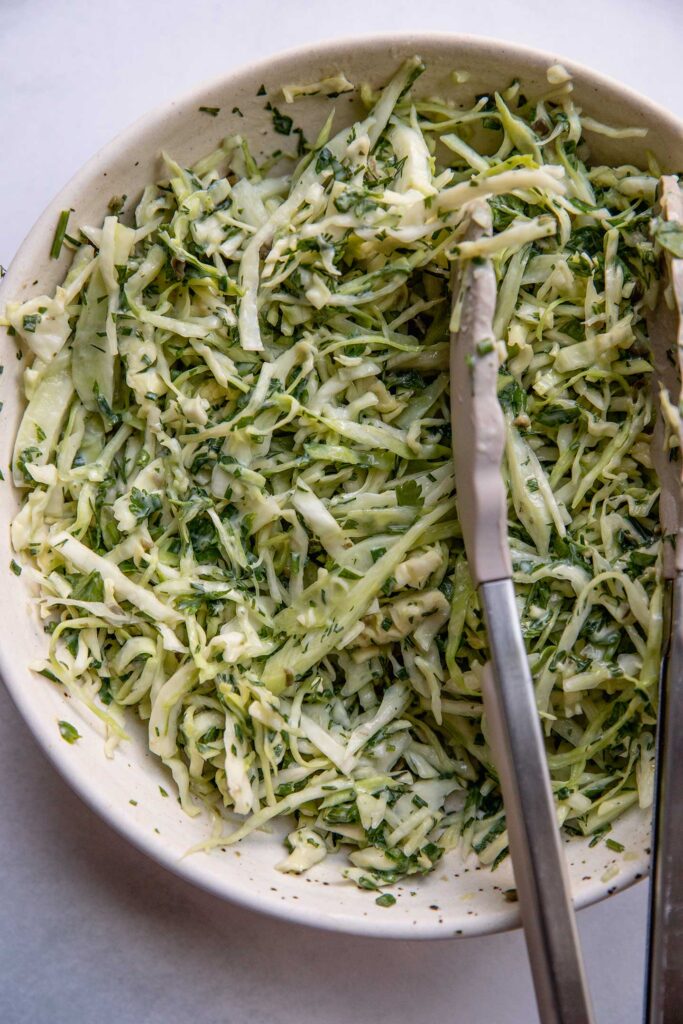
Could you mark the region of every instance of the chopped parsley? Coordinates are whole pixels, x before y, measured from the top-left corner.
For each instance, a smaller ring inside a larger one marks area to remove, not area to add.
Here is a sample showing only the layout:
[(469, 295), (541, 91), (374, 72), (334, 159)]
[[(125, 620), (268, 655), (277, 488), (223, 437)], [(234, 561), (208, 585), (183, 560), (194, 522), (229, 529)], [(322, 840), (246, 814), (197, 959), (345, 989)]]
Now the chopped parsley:
[(58, 724), (60, 734), (63, 740), (70, 744), (74, 744), (81, 737), (76, 728), (69, 722), (61, 719)]

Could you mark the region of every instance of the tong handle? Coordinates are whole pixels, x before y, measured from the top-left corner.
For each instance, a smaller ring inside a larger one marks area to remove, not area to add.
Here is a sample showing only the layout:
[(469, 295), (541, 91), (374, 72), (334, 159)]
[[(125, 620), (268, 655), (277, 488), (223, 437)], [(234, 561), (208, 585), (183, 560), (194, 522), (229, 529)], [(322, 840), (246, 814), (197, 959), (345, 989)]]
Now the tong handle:
[(657, 769), (655, 787), (656, 798), (653, 828), (648, 957), (648, 976), (646, 994), (646, 1024), (680, 1024), (683, 1012), (683, 789), (681, 785), (683, 770), (683, 573), (679, 571), (670, 584), (670, 644), (664, 660), (660, 689)]
[(484, 695), (491, 736), (495, 748), (506, 812), (509, 843), (538, 1006), (542, 1024), (591, 1024), (594, 1020), (581, 956), (565, 858), (561, 843), (532, 680), (522, 637), (512, 579), (481, 583), (479, 593), (485, 616), (493, 671), (485, 674)]

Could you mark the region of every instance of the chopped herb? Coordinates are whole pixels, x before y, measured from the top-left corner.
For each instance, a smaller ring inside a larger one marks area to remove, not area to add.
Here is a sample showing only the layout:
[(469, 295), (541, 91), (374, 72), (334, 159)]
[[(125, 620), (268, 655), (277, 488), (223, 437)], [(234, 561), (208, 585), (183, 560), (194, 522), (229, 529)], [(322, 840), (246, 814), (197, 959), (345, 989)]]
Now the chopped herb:
[(397, 502), (401, 506), (410, 506), (420, 508), (424, 505), (424, 500), (421, 487), (415, 480), (410, 480), (397, 486), (396, 491)]
[(103, 677), (100, 687), (98, 691), (98, 695), (103, 704), (106, 706), (110, 705), (114, 699), (114, 695), (111, 689), (111, 681)]
[(71, 595), (74, 600), (88, 602), (104, 602), (104, 583), (101, 574), (96, 570), (91, 571), (93, 572), (79, 578), (77, 582), (73, 585)]
[(69, 744), (73, 744), (81, 737), (76, 728), (70, 723), (64, 720), (60, 720), (58, 723), (59, 731), (62, 738)]
[(276, 107), (271, 107), (271, 113), (274, 130), (279, 133), (284, 135), (288, 135), (291, 133), (293, 126), (293, 119), (287, 115), (283, 115)]
[(60, 255), (65, 237), (71, 210), (65, 210), (60, 213), (54, 235), (52, 245), (50, 251), (50, 257), (53, 259), (58, 259)]
[(39, 314), (28, 314), (23, 317), (22, 323), (24, 331), (28, 333), (35, 333), (37, 327), (42, 320), (42, 316)]

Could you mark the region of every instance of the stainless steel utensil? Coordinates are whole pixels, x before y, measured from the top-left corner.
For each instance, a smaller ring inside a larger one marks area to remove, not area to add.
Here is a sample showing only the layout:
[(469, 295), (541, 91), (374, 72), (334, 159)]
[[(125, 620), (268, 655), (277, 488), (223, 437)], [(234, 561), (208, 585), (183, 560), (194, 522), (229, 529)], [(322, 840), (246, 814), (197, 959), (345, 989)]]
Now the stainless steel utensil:
[[(668, 286), (647, 322), (655, 370), (654, 381), (657, 418), (652, 445), (652, 460), (661, 482), (660, 515), (664, 543), (663, 574), (666, 581), (663, 661), (661, 670), (651, 874), (646, 1019), (649, 1024), (679, 1024), (683, 1019), (683, 788), (683, 586), (683, 511), (682, 472), (683, 433), (670, 410), (679, 410), (681, 397), (681, 357), (683, 341), (683, 260), (666, 253)], [(675, 177), (662, 177), (659, 188), (659, 215), (662, 222), (683, 225), (683, 196)], [(678, 435), (677, 459), (673, 459), (669, 441), (673, 433)]]
[[(505, 423), (497, 395), (498, 361), (492, 327), (496, 298), (495, 274), (489, 259), (465, 261), (453, 279), (453, 311), (451, 325), (451, 412), (458, 509), (469, 565), (485, 615), (491, 656), (484, 683), (483, 694), (505, 805), (510, 849), (539, 1011), (543, 1024), (591, 1024), (593, 1018), (579, 946), (578, 936), (533, 686), (521, 632), (512, 579), (512, 570), (507, 538), (507, 503), (501, 463), (505, 441)], [(473, 206), (466, 237), (474, 240), (491, 234), (491, 215), (487, 203)]]

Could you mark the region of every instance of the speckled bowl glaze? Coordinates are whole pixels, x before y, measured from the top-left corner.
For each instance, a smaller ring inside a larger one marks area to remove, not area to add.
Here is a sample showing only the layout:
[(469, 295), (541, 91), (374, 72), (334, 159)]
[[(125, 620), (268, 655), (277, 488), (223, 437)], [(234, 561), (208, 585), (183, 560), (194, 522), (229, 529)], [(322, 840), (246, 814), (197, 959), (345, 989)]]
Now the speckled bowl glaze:
[[(452, 853), (428, 879), (412, 879), (393, 888), (398, 900), (392, 908), (376, 907), (373, 896), (340, 879), (341, 862), (332, 857), (302, 877), (285, 876), (274, 869), (282, 858), (281, 829), (255, 834), (238, 846), (184, 857), (187, 849), (207, 836), (211, 825), (204, 817), (190, 819), (158, 787), (170, 784), (161, 764), (147, 752), (144, 730), (131, 721), (131, 739), (118, 748), (113, 759), (105, 759), (100, 727), (91, 715), (28, 667), (47, 646), (24, 578), (10, 574), (9, 523), (20, 503), (6, 473), (21, 412), (20, 379), (24, 364), (15, 358), (15, 342), (0, 331), (0, 360), (6, 368), (0, 379), (0, 463), (6, 478), (0, 489), (0, 674), (33, 734), (60, 773), (91, 807), (139, 848), (176, 873), (220, 897), (297, 922), (346, 932), (393, 938), (438, 938), (498, 931), (518, 924), (518, 910), (502, 896), (514, 884), (509, 861), (494, 873)], [(376, 37), (331, 42), (288, 53), (233, 72), (148, 115), (94, 156), (47, 208), (27, 237), (1, 285), (0, 302), (52, 289), (66, 271), (69, 255), (51, 261), (49, 251), (59, 210), (73, 208), (71, 224), (100, 223), (112, 195), (135, 196), (160, 173), (159, 153), (164, 148), (187, 166), (232, 131), (244, 132), (258, 151), (269, 152), (284, 142), (273, 134), (271, 116), (258, 92), (262, 82), (277, 104), (282, 83), (315, 81), (342, 69), (353, 83), (384, 84), (402, 59), (419, 52), (429, 68), (418, 84), (419, 93), (444, 95), (465, 106), (476, 95), (521, 79), (523, 91), (531, 97), (547, 88), (546, 70), (558, 57), (489, 40), (432, 34)], [(667, 171), (683, 167), (683, 127), (671, 115), (620, 85), (582, 67), (562, 61), (575, 78), (575, 100), (588, 113), (612, 124), (648, 126), (647, 139), (615, 140), (595, 135), (591, 140), (593, 159), (640, 163), (651, 149)], [(565, 843), (576, 905), (591, 904), (645, 875), (648, 865), (649, 813), (634, 810), (615, 825), (612, 834), (624, 847), (623, 854), (573, 838)], [(353, 92), (332, 100), (315, 96), (296, 102), (296, 122), (313, 138), (332, 101), (337, 109), (336, 126), (351, 122), (361, 110)], [(57, 722), (65, 717), (76, 724), (83, 738), (71, 746), (60, 738)], [(465, 84), (453, 85), (452, 70), (469, 73)], [(200, 106), (221, 108), (215, 119), (197, 111)]]

